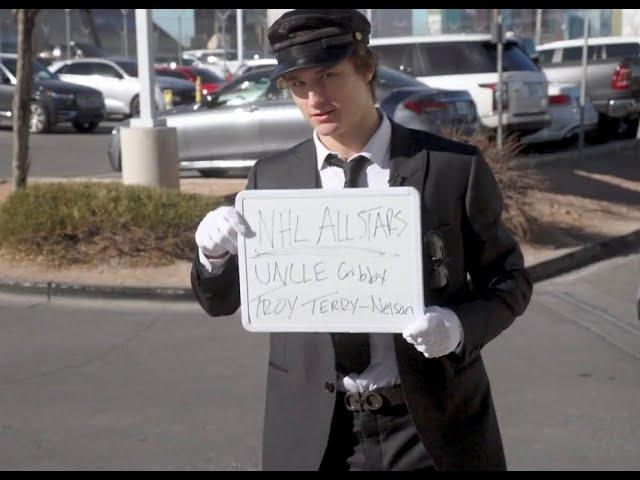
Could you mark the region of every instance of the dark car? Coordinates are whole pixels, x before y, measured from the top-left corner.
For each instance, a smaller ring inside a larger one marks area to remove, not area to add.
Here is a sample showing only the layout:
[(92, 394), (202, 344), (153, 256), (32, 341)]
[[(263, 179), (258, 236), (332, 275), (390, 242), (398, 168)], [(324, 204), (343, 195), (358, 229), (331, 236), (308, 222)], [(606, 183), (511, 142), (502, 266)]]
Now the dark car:
[[(93, 131), (105, 117), (105, 104), (103, 96), (98, 90), (62, 81), (48, 71), (40, 63), (33, 61), (34, 76), (31, 108), (30, 133), (42, 133), (47, 131), (53, 126), (58, 123), (70, 122), (77, 131), (84, 132)], [(0, 123), (4, 120), (11, 124), (12, 100), (16, 83), (16, 74), (17, 58), (15, 54), (0, 54)]]
[[(312, 130), (289, 95), (287, 89), (279, 89), (271, 77), (274, 66), (256, 70), (230, 82), (208, 97), (206, 102), (189, 107), (184, 106), (162, 112), (158, 115), (166, 120), (167, 126), (176, 128), (178, 140), (178, 158), (181, 169), (195, 169), (205, 176), (217, 172), (227, 172), (245, 171), (260, 157), (285, 150), (311, 136)], [(431, 88), (404, 74), (385, 67), (379, 67), (375, 84), (379, 106), (389, 117), (407, 127), (436, 132), (449, 128), (472, 131), (479, 126), (474, 104), (469, 94), (463, 91), (449, 91)], [(119, 128), (128, 126), (129, 122), (125, 121), (114, 128), (108, 150), (108, 155), (112, 168), (117, 171), (121, 170)]]

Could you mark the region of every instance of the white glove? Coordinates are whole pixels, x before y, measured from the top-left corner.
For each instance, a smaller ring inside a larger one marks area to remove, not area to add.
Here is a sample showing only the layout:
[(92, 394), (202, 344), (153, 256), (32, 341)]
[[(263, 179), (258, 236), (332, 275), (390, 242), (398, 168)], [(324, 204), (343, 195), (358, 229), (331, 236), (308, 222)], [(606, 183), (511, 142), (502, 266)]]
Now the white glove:
[(237, 243), (238, 233), (244, 236), (250, 237), (255, 235), (246, 221), (242, 216), (234, 207), (226, 206), (222, 206), (208, 213), (200, 223), (196, 231), (195, 236), (196, 243), (199, 249), (199, 258), (204, 267), (210, 272), (212, 271), (212, 263), (207, 256), (214, 257), (213, 262), (225, 260), (229, 253), (233, 254), (237, 254)]
[(424, 316), (405, 327), (402, 333), (403, 337), (427, 358), (436, 358), (447, 354), (455, 350), (461, 343), (463, 336), (463, 330), (459, 319), (455, 313), (449, 309), (436, 306), (425, 307)]

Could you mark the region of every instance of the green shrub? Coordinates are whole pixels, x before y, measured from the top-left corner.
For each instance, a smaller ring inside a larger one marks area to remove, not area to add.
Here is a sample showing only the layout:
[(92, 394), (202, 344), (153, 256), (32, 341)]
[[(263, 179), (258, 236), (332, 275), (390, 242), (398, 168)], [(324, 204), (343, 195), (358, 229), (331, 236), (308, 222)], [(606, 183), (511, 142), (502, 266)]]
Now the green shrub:
[(14, 193), (0, 206), (0, 248), (15, 259), (33, 259), (56, 265), (80, 263), (104, 263), (114, 259), (119, 259), (133, 265), (152, 262), (156, 265), (168, 264), (178, 259), (191, 260), (195, 250), (194, 232), (199, 222), (208, 211), (223, 203), (223, 199), (209, 196), (181, 193), (177, 190), (124, 185), (117, 183), (61, 183), (35, 184)]

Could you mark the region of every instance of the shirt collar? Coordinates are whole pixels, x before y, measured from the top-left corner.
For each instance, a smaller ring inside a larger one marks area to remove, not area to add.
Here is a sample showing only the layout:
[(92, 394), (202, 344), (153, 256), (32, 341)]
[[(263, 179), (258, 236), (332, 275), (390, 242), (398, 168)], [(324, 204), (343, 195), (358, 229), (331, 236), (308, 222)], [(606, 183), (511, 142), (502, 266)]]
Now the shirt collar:
[[(389, 120), (385, 113), (378, 109), (378, 112), (381, 116), (382, 120), (378, 128), (361, 151), (353, 155), (352, 158), (358, 155), (362, 155), (366, 157), (381, 168), (387, 168), (389, 163), (389, 158), (391, 134), (391, 125)], [(322, 170), (326, 156), (331, 153), (335, 154), (337, 153), (328, 149), (320, 140), (316, 131), (314, 129), (313, 134), (313, 140), (316, 147), (318, 171)]]

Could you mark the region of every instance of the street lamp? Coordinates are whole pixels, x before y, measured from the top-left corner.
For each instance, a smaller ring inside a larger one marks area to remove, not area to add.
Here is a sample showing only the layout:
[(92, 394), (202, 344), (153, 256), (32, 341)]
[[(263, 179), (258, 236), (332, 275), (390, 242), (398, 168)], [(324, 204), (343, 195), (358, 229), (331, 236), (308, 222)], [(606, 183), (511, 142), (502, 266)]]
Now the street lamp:
[(123, 54), (125, 58), (128, 58), (128, 24), (127, 17), (128, 9), (120, 9), (122, 13), (123, 19)]
[(70, 9), (64, 9), (65, 11), (65, 19), (66, 41), (66, 57), (68, 60), (71, 56), (70, 37), (71, 37), (70, 30)]

